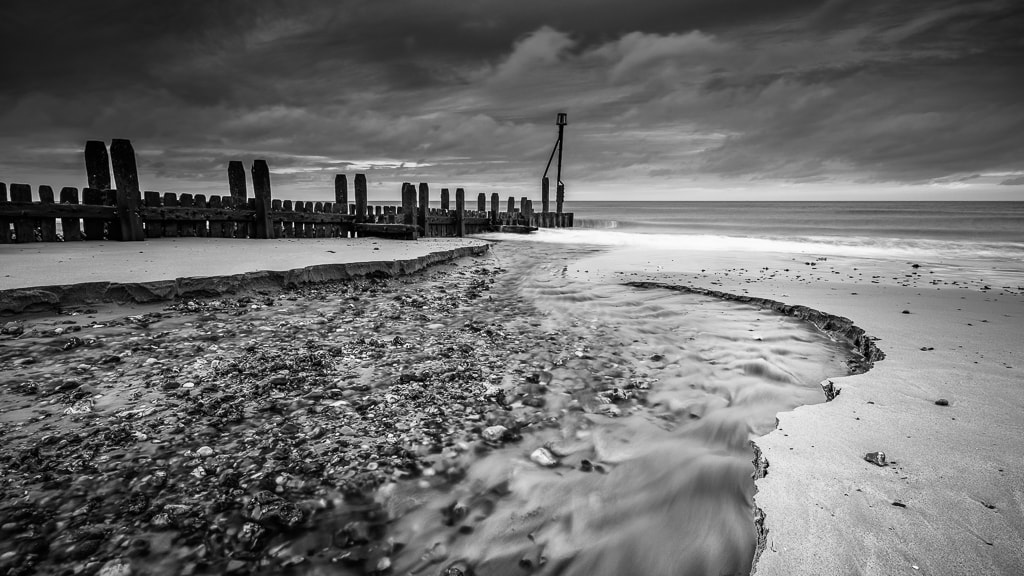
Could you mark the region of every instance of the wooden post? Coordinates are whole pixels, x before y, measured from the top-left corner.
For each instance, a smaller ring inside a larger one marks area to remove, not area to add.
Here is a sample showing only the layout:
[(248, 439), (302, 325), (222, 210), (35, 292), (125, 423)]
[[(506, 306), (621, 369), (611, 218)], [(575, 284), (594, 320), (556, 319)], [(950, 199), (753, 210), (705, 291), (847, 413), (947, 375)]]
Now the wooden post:
[[(83, 218), (83, 226), (85, 239), (92, 241), (104, 239), (104, 220), (95, 218)], [(92, 188), (85, 188), (82, 192), (82, 203), (86, 205), (104, 205), (104, 195), (103, 191)]]
[[(206, 237), (209, 235), (205, 215), (194, 221), (194, 229), (196, 237)], [(206, 196), (202, 194), (196, 194), (194, 197), (194, 207), (204, 209), (208, 207)]]
[(440, 193), (441, 197), (441, 211), (447, 211), (450, 209), (450, 205), (449, 188), (442, 188)]
[[(228, 168), (228, 175), (229, 191), (232, 205), (236, 208), (245, 208), (247, 200), (247, 189), (246, 176), (244, 166), (241, 161), (229, 161)], [(244, 238), (249, 237), (250, 233), (247, 223), (237, 222), (229, 226), (235, 230), (232, 235), (237, 238)]]
[[(6, 217), (0, 217), (0, 244), (11, 243), (11, 228), (12, 220)], [(5, 183), (0, 182), (0, 203), (4, 203), (8, 202), (7, 191), (7, 187)]]
[[(184, 237), (196, 237), (196, 228), (194, 220), (178, 220), (178, 226), (179, 236)], [(182, 193), (179, 197), (178, 206), (185, 208), (192, 208), (194, 205), (194, 198), (192, 194), (188, 193)]]
[(549, 198), (549, 178), (545, 177), (542, 180), (542, 213), (546, 213), (550, 211)]
[[(322, 238), (326, 236), (325, 231), (325, 224), (318, 222), (314, 224), (313, 231), (313, 236), (317, 238)], [(323, 202), (315, 202), (311, 211), (315, 214), (322, 214), (324, 211)]]
[(456, 188), (456, 235), (459, 237), (465, 237), (465, 192), (463, 188)]
[(477, 210), (480, 212), (486, 212), (486, 194), (481, 192), (478, 196), (478, 203)]
[[(415, 185), (407, 183), (404, 187), (402, 199), (402, 224), (409, 225), (415, 226), (417, 223), (417, 190)], [(418, 238), (418, 233), (413, 232), (412, 237), (414, 239)]]
[(419, 204), (418, 209), (419, 225), (422, 229), (422, 234), (425, 238), (430, 236), (429, 224), (428, 220), (429, 214), (429, 187), (427, 183), (420, 183), (419, 188)]
[(337, 174), (335, 178), (335, 202), (343, 207), (342, 208), (341, 213), (347, 213), (348, 201), (348, 189), (347, 176), (343, 174)]
[(355, 178), (354, 186), (356, 217), (356, 222), (365, 222), (367, 218), (366, 210), (367, 206), (367, 186), (365, 174), (357, 174)]
[(490, 202), (491, 214), (490, 216), (492, 223), (497, 223), (500, 207), (500, 198), (499, 194), (495, 192), (491, 194)]
[(117, 195), (117, 209), (122, 241), (140, 241), (145, 239), (142, 221), (138, 213), (140, 193), (135, 154), (134, 150), (129, 140), (121, 139), (115, 139), (111, 141), (110, 155)]
[(281, 205), (282, 217), (282, 221), (281, 225), (282, 231), (282, 237), (291, 238), (295, 236), (294, 222), (292, 214), (294, 213), (294, 208), (292, 200), (284, 200)]
[[(14, 220), (14, 227), (17, 243), (35, 242), (34, 224), (34, 220), (24, 217), (16, 218)], [(28, 203), (32, 202), (31, 186), (26, 184), (18, 184), (12, 183), (10, 187), (11, 202)]]
[[(178, 221), (174, 220), (165, 220), (163, 223), (163, 236), (170, 237), (176, 237), (180, 235)], [(172, 193), (163, 193), (162, 206), (170, 208), (177, 207), (178, 205), (178, 199), (176, 194)]]
[[(66, 242), (82, 240), (82, 236), (79, 218), (61, 218), (61, 225), (63, 232), (63, 237)], [(79, 203), (77, 188), (71, 187), (63, 187), (60, 193), (60, 203), (68, 205), (78, 205)], [(2, 232), (2, 226), (0, 226), (0, 232)]]
[(255, 226), (255, 237), (261, 239), (268, 239), (272, 237), (271, 207), (272, 196), (269, 169), (265, 160), (255, 160), (252, 165), (252, 177), (256, 209)]
[[(224, 236), (224, 220), (209, 220), (209, 233), (210, 237), (221, 238)], [(222, 199), (220, 195), (212, 195), (208, 201), (208, 206), (212, 209), (222, 210), (223, 208)]]
[(513, 196), (509, 196), (507, 202), (507, 211), (510, 216), (511, 217), (515, 210), (515, 201)]
[[(307, 222), (301, 226), (304, 232), (305, 230), (306, 238), (316, 238), (316, 225), (312, 222)], [(311, 214), (315, 212), (313, 202), (306, 202), (304, 208), (304, 209), (307, 214)]]
[[(40, 228), (41, 238), (42, 242), (57, 242), (56, 223), (55, 218), (49, 217), (43, 217), (38, 220)], [(39, 204), (54, 204), (54, 194), (51, 186), (42, 185), (38, 186)]]
[(87, 173), (88, 187), (97, 190), (107, 190), (111, 188), (110, 162), (104, 142), (100, 141), (87, 141), (84, 153)]
[(564, 184), (558, 182), (557, 186), (556, 199), (556, 212), (560, 214), (563, 212), (564, 192)]

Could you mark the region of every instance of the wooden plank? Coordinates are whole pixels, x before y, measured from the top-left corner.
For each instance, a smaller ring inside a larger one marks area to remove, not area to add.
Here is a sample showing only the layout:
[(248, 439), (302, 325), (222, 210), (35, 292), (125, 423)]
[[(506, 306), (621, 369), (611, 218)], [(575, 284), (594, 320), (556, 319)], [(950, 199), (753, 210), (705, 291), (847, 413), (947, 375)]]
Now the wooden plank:
[[(0, 244), (11, 243), (12, 223), (10, 218), (0, 216)], [(0, 209), (2, 209), (4, 204), (8, 202), (6, 183), (0, 182)]]
[(145, 234), (142, 222), (138, 215), (140, 192), (137, 170), (135, 153), (130, 141), (125, 139), (115, 139), (111, 141), (110, 156), (117, 193), (118, 216), (121, 233), (121, 241), (140, 241), (145, 239)]
[(272, 223), (270, 218), (272, 195), (269, 169), (266, 160), (259, 159), (254, 161), (251, 169), (256, 210), (255, 221), (255, 238), (266, 239), (272, 238)]
[(197, 210), (197, 216), (193, 224), (195, 231), (197, 237), (208, 237), (209, 235), (206, 218), (203, 211), (208, 207), (206, 196), (203, 194), (195, 194), (193, 201), (193, 205)]
[[(247, 210), (238, 210), (227, 208), (199, 208), (192, 206), (167, 206), (166, 194), (163, 207), (144, 207), (139, 210), (144, 219), (163, 220), (175, 226), (180, 225), (190, 225), (197, 221), (217, 221), (222, 223), (244, 221), (253, 215), (255, 211)], [(222, 197), (221, 202), (227, 201), (227, 197)], [(165, 225), (165, 235), (169, 234)]]
[[(56, 220), (52, 217), (45, 217), (38, 220), (40, 229), (41, 239), (44, 242), (57, 242), (57, 237)], [(43, 205), (54, 205), (54, 193), (50, 186), (42, 185), (38, 187), (39, 202)]]
[[(209, 236), (215, 238), (222, 238), (224, 235), (224, 229), (225, 225), (224, 221), (207, 219), (209, 222)], [(223, 206), (221, 200), (221, 196), (217, 195), (212, 195), (209, 199), (208, 204), (208, 208), (212, 210), (222, 210)]]
[[(144, 226), (147, 238), (158, 238), (163, 236), (164, 224), (160, 219), (154, 218), (149, 218), (145, 216), (145, 209), (140, 213), (144, 221)], [(161, 205), (161, 200), (160, 193), (155, 191), (145, 191), (143, 195), (143, 204), (144, 208), (159, 208)]]
[(87, 175), (88, 188), (99, 190), (107, 190), (111, 188), (110, 162), (104, 142), (100, 141), (87, 141), (84, 152)]
[(83, 190), (82, 194), (83, 208), (93, 207), (106, 211), (110, 210), (108, 215), (93, 215), (83, 212), (83, 228), (85, 239), (91, 241), (104, 239), (104, 235), (105, 221), (109, 220), (116, 217), (116, 210), (103, 206), (104, 202), (104, 192), (100, 190), (91, 187)]
[(194, 213), (194, 198), (192, 194), (188, 193), (183, 193), (179, 195), (179, 207), (187, 209), (187, 211), (182, 211), (181, 214), (186, 214), (190, 217), (186, 219), (182, 218), (178, 223), (179, 236), (186, 237), (196, 237), (196, 232), (195, 219), (199, 217)]
[(417, 232), (416, 226), (400, 224), (378, 224), (360, 223), (355, 225), (355, 228), (360, 237), (380, 237), (396, 239), (415, 240)]
[[(16, 215), (13, 219), (16, 243), (26, 243), (35, 241), (35, 224), (38, 219), (25, 216), (18, 217)], [(11, 203), (23, 203), (27, 204), (32, 202), (32, 195), (30, 185), (13, 183), (10, 186)]]
[[(81, 228), (81, 220), (80, 216), (70, 216), (68, 217), (61, 217), (61, 225), (63, 233), (64, 241), (68, 242), (79, 241), (83, 239)], [(71, 187), (63, 187), (60, 193), (60, 200), (61, 206), (65, 206), (74, 209), (75, 213), (80, 215), (82, 206), (79, 206), (79, 198), (77, 188)]]

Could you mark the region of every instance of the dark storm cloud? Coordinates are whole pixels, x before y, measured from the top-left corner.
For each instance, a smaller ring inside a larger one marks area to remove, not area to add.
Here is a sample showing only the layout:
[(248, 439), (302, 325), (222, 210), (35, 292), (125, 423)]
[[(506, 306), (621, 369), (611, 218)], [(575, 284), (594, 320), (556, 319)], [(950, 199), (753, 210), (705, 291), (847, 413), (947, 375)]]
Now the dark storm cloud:
[(994, 172), (1016, 174), (1024, 169), (1024, 86), (1018, 68), (1024, 57), (1024, 17), (1014, 1), (885, 1), (641, 0), (314, 1), (148, 2), (108, 0), (101, 2), (18, 2), (5, 7), (0, 33), (6, 47), (0, 54), (0, 172), (23, 175), (77, 166), (78, 156), (61, 157), (87, 139), (133, 138), (148, 171), (159, 179), (219, 182), (227, 159), (261, 156), (270, 159), (278, 181), (305, 185), (349, 167), (364, 166), (384, 180), (456, 177), (477, 183), (534, 183), (550, 149), (554, 111), (570, 112), (569, 152), (575, 180), (596, 182), (619, 178), (666, 182), (718, 177), (725, 181), (780, 179), (796, 182), (932, 181), (958, 174)]

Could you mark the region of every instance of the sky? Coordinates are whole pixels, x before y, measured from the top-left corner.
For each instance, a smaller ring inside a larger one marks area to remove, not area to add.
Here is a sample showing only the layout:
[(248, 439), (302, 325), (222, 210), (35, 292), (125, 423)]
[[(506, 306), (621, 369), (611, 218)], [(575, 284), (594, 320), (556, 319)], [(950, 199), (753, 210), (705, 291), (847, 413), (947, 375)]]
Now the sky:
[(599, 200), (1024, 200), (1024, 5), (1018, 0), (389, 0), (231, 1), (41, 0), (5, 3), (0, 31), (0, 182), (84, 187), (86, 178), (82, 153), (86, 140), (130, 139), (136, 149), (142, 189), (227, 195), (227, 162), (267, 159), (276, 198), (332, 200), (334, 174), (366, 173), (371, 200), (399, 199), (401, 182), (428, 182), (432, 189), (463, 187), (468, 191), (539, 198), (541, 177), (557, 136), (556, 113), (567, 112), (563, 174), (567, 201)]

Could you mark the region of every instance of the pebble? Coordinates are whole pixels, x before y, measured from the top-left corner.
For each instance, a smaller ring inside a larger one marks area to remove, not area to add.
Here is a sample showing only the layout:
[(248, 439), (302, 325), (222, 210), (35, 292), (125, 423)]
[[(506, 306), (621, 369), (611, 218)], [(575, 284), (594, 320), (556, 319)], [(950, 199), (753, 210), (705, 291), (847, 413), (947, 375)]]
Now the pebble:
[(203, 446), (196, 450), (197, 456), (204, 458), (209, 457), (214, 455), (215, 453), (214, 449), (208, 446)]
[(886, 456), (884, 452), (878, 451), (876, 452), (870, 452), (865, 455), (864, 458), (865, 461), (872, 463), (880, 467), (885, 467), (887, 464)]
[(531, 453), (530, 458), (533, 462), (545, 467), (552, 467), (558, 465), (558, 461), (552, 453), (547, 448), (541, 447), (535, 450)]
[(132, 567), (129, 560), (121, 558), (117, 558), (107, 562), (98, 572), (98, 576), (130, 576), (132, 573)]
[(944, 398), (940, 398), (940, 399), (935, 400), (934, 404), (940, 406), (949, 406), (949, 402), (948, 400)]
[(503, 440), (508, 431), (507, 427), (500, 425), (495, 425), (484, 429), (482, 435), (485, 440), (492, 442), (499, 442)]

